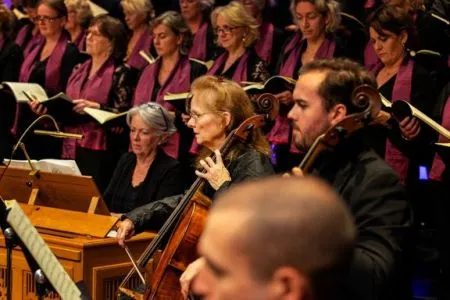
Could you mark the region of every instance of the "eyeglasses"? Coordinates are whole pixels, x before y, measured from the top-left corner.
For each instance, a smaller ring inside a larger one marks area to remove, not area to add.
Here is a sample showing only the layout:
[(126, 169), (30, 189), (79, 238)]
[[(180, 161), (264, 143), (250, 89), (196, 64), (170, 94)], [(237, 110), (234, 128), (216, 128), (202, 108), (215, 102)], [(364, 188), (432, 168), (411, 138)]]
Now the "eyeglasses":
[(189, 114), (188, 114), (190, 118), (190, 119), (194, 121), (194, 123), (198, 123), (197, 122), (202, 116), (213, 113), (211, 112), (201, 113), (189, 112)]
[(46, 16), (37, 16), (33, 18), (33, 21), (37, 23), (39, 22), (48, 23), (55, 21), (57, 19), (61, 18), (61, 16), (52, 17)]
[(162, 108), (159, 104), (150, 102), (145, 105), (148, 107), (154, 109), (158, 109), (163, 117), (165, 125), (165, 127), (164, 131), (167, 131), (169, 128), (169, 122)]
[(220, 33), (229, 34), (234, 30), (239, 28), (243, 26), (237, 26), (233, 27), (227, 26), (222, 27), (224, 28), (219, 27), (215, 27), (214, 30), (215, 35), (219, 35)]

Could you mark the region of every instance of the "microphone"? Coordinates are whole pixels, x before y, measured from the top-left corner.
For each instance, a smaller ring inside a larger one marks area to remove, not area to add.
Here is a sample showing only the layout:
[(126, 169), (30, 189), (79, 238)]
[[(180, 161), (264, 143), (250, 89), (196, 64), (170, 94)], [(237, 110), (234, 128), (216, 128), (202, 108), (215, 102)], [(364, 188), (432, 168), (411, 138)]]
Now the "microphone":
[(82, 139), (85, 137), (81, 134), (67, 133), (59, 131), (55, 131), (39, 130), (34, 130), (34, 134), (40, 135), (53, 136), (51, 137), (62, 138), (78, 139)]

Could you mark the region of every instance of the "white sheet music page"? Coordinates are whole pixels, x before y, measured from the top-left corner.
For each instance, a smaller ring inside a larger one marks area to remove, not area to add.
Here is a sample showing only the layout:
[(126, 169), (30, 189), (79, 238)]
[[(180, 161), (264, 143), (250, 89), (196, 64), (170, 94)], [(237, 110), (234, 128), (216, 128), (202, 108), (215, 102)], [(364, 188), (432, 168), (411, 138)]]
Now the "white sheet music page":
[(25, 245), (44, 273), (62, 299), (75, 300), (81, 299), (81, 292), (75, 284), (47, 245), (39, 234), (35, 227), (31, 223), (16, 200), (6, 201), (7, 208), (11, 208), (6, 219)]

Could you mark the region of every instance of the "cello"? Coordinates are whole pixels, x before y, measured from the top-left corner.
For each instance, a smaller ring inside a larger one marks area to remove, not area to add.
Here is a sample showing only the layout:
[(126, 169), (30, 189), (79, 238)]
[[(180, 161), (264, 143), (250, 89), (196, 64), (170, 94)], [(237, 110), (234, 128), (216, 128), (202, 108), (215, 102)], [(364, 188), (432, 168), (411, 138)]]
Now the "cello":
[[(117, 293), (118, 297), (123, 294), (133, 299), (182, 299), (179, 278), (189, 264), (197, 258), (196, 251), (197, 242), (203, 230), (211, 200), (201, 193), (205, 180), (199, 176), (181, 199), (179, 203), (161, 228), (158, 233), (137, 261), (137, 267), (142, 270), (171, 233), (170, 239), (166, 245), (152, 274), (147, 278), (143, 293), (138, 292), (125, 288), (135, 273), (135, 268), (131, 269), (120, 285)], [(254, 130), (263, 126), (268, 119), (274, 119), (278, 112), (278, 102), (272, 94), (262, 94), (255, 102), (256, 110), (261, 113), (244, 120), (238, 127), (230, 132), (219, 151), (224, 158), (235, 143), (245, 143)], [(210, 157), (215, 161), (214, 152)]]
[(360, 111), (349, 115), (344, 118), (324, 133), (317, 137), (305, 155), (300, 164), (299, 167), (302, 171), (305, 174), (309, 173), (314, 162), (319, 155), (321, 153), (326, 150), (330, 150), (337, 146), (340, 141), (348, 137), (359, 130), (369, 125), (383, 123), (386, 117), (384, 112), (381, 109), (381, 99), (378, 91), (373, 87), (366, 85), (360, 85), (353, 90), (351, 103)]

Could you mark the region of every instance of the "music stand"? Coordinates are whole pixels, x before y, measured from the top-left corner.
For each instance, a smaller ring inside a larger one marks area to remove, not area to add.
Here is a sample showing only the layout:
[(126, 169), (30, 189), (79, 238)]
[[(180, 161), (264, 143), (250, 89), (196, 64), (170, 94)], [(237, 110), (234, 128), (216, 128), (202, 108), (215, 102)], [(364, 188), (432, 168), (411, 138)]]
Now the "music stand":
[[(57, 292), (63, 299), (76, 300), (90, 299), (89, 295), (78, 288), (53, 254), (37, 231), (30, 222), (20, 207), (16, 200), (9, 201), (8, 208), (4, 201), (0, 201), (0, 223), (5, 236), (9, 241), (9, 247), (20, 246), (30, 269), (34, 277), (36, 288), (36, 294), (39, 299), (43, 299), (49, 293), (53, 291)], [(11, 255), (9, 258), (7, 276), (8, 300), (11, 296)]]
[[(19, 202), (34, 205), (38, 205), (69, 210), (109, 216), (110, 213), (97, 188), (91, 176), (76, 176), (64, 174), (59, 174), (40, 171), (40, 176), (36, 177), (30, 176), (28, 169), (8, 168), (0, 184), (0, 194), (7, 199), (15, 199)], [(5, 167), (0, 166), (0, 174)]]
[(39, 299), (43, 299), (43, 297), (49, 293), (54, 290), (50, 283), (43, 278), (39, 266), (32, 256), (28, 249), (24, 245), (19, 237), (15, 234), (13, 229), (7, 221), (7, 218), (9, 211), (4, 202), (0, 200), (0, 225), (2, 230), (5, 237), (5, 242), (7, 250), (6, 267), (6, 281), (7, 299), (10, 300), (11, 299), (12, 283), (11, 279), (12, 269), (12, 251), (17, 245), (21, 248), (25, 258), (32, 273), (34, 275), (36, 287), (36, 293)]

